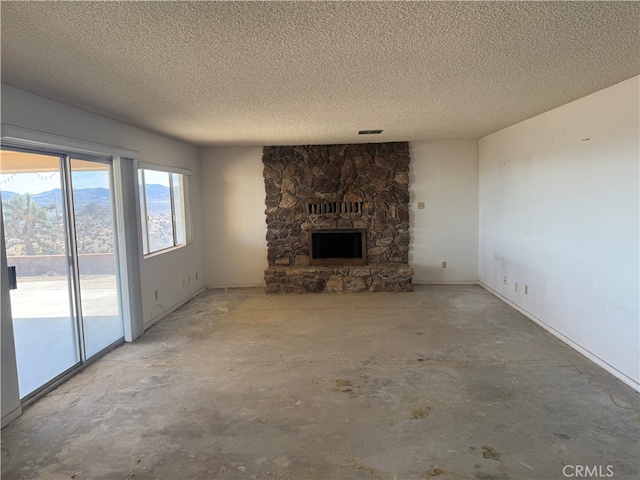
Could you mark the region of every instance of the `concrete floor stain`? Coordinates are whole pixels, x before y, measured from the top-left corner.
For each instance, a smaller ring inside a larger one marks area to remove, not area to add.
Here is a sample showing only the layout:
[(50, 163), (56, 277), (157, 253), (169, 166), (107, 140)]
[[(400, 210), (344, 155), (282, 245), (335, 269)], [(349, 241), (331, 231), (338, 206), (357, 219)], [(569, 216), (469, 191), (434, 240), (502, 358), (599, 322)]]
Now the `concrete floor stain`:
[(411, 412), (410, 418), (413, 419), (422, 419), (428, 416), (433, 407), (429, 406), (424, 406)]
[(483, 457), (495, 460), (499, 460), (501, 455), (498, 451), (495, 450), (493, 446), (489, 445), (484, 445), (481, 447), (482, 451)]

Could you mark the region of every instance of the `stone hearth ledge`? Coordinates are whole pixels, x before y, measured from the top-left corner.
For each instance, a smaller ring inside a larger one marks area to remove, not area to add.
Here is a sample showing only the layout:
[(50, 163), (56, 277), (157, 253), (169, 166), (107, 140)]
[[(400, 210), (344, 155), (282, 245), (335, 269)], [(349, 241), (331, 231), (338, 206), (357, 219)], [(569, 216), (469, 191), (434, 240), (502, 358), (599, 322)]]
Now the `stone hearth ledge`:
[(271, 266), (266, 269), (264, 275), (267, 293), (346, 292), (412, 292), (412, 284), (413, 268), (406, 264), (382, 263), (373, 265), (357, 266), (315, 266), (293, 267)]

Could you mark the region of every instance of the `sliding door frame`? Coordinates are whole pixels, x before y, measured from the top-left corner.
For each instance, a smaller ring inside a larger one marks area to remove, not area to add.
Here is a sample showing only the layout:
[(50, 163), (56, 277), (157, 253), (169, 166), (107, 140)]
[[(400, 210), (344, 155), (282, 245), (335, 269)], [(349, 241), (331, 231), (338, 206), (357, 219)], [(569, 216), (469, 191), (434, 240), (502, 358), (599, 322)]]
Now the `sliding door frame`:
[[(24, 408), (124, 341), (131, 342), (144, 332), (144, 324), (142, 312), (140, 262), (142, 251), (139, 240), (141, 234), (137, 172), (138, 152), (131, 150), (88, 142), (6, 124), (0, 126), (0, 148), (59, 156), (64, 172), (62, 187), (65, 193), (65, 214), (69, 236), (69, 251), (73, 280), (73, 302), (76, 326), (80, 349), (80, 361), (19, 401)], [(117, 259), (116, 270), (119, 286), (119, 307), (124, 325), (124, 337), (107, 346), (87, 360), (80, 302), (80, 283), (76, 245), (71, 174), (71, 158), (110, 164), (110, 184), (112, 188), (112, 204), (114, 208), (115, 249)]]
[(61, 174), (63, 185), (64, 195), (62, 195), (63, 203), (65, 207), (66, 229), (66, 235), (69, 253), (69, 261), (70, 265), (68, 270), (71, 278), (70, 286), (70, 290), (72, 294), (73, 302), (72, 314), (74, 315), (77, 333), (77, 343), (79, 347), (80, 359), (81, 365), (87, 361), (86, 350), (80, 286), (80, 280), (78, 256), (73, 191), (71, 176), (71, 167), (70, 156), (66, 154), (62, 156)]

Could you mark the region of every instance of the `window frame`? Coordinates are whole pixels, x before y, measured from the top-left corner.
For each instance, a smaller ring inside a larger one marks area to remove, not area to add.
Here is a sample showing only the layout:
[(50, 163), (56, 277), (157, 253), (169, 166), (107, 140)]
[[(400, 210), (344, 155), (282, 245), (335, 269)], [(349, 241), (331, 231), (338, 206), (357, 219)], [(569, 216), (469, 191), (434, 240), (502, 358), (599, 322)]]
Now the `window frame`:
[[(139, 200), (141, 216), (140, 220), (142, 239), (143, 258), (148, 258), (182, 248), (192, 243), (191, 234), (191, 221), (189, 195), (188, 178), (191, 174), (189, 170), (142, 162), (138, 163)], [(167, 174), (171, 211), (172, 245), (167, 247), (152, 251), (149, 234), (149, 220), (145, 170)], [(175, 182), (179, 187), (179, 193), (181, 197), (180, 210), (182, 221), (182, 242), (178, 243), (179, 234), (177, 220), (175, 193), (176, 195)]]

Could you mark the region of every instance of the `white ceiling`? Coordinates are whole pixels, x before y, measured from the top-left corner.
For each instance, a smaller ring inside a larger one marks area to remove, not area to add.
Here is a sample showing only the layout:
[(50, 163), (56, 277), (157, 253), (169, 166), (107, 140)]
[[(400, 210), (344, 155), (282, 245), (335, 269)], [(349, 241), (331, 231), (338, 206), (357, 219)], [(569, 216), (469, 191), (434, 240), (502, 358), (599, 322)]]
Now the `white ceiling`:
[[(46, 2), (1, 2), (2, 81), (15, 87), (198, 145), (273, 145), (402, 141), (480, 137), (639, 74), (640, 70), (640, 2)], [(379, 136), (357, 136), (360, 129), (384, 129)]]

